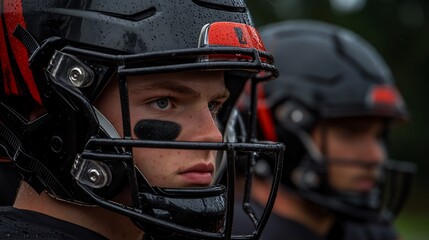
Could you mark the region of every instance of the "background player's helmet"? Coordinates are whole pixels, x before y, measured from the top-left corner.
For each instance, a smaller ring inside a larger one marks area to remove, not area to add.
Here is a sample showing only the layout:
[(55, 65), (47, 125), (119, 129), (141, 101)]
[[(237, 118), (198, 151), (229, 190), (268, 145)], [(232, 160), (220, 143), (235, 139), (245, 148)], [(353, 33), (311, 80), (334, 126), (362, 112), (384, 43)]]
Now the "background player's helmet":
[[(207, 239), (236, 238), (231, 235), (235, 156), (237, 151), (275, 155), (274, 159), (280, 160), (283, 149), (282, 144), (177, 142), (169, 138), (159, 138), (155, 135), (146, 139), (132, 139), (127, 94), (127, 76), (197, 70), (225, 70), (226, 84), (232, 94), (219, 116), (219, 127), (226, 130), (233, 104), (246, 80), (251, 79), (254, 83), (277, 76), (272, 57), (266, 52), (243, 1), (217, 0), (189, 0), (181, 1), (159, 0), (68, 1), (63, 0), (32, 1), (28, 0), (12, 1), (1, 1), (0, 35), (1, 79), (0, 106), (0, 135), (2, 144), (26, 181), (38, 192), (45, 191), (53, 197), (77, 204), (98, 205), (129, 217), (150, 236), (157, 237), (179, 239), (186, 236), (197, 239)], [(227, 178), (227, 183), (202, 188), (168, 189), (150, 185), (145, 179), (144, 174), (134, 169), (132, 147), (219, 150)], [(110, 79), (119, 81), (124, 136), (120, 136), (93, 104)], [(130, 186), (133, 202), (131, 206), (124, 206), (111, 199), (126, 186)], [(256, 230), (248, 236), (258, 238), (271, 210), (272, 201), (266, 210), (265, 217), (257, 221)], [(30, 118), (31, 113), (42, 109), (42, 114), (35, 119)], [(271, 195), (273, 201), (277, 184), (273, 184)], [(276, 161), (280, 169), (282, 161)], [(228, 139), (234, 138), (230, 131)]]
[[(414, 164), (402, 163), (388, 160), (383, 166), (382, 175), (376, 187), (370, 193), (341, 192), (332, 188), (328, 182), (326, 167), (326, 159), (323, 155), (323, 151), (318, 150), (312, 140), (310, 134), (317, 122), (331, 118), (363, 116), (381, 116), (388, 121), (407, 118), (406, 107), (394, 84), (392, 75), (385, 62), (372, 46), (351, 31), (321, 22), (301, 20), (273, 24), (261, 29), (261, 35), (268, 49), (276, 59), (276, 66), (279, 70), (280, 78), (262, 85), (263, 89), (259, 95), (263, 102), (259, 104), (258, 113), (260, 120), (258, 126), (260, 137), (265, 139), (284, 142), (286, 146), (285, 157), (285, 165), (282, 176), (283, 185), (310, 201), (328, 208), (346, 217), (361, 219), (371, 219), (381, 211), (390, 218), (397, 215), (408, 193), (411, 174), (414, 170)], [(267, 169), (262, 166), (255, 169)], [(266, 174), (263, 170), (259, 174)]]

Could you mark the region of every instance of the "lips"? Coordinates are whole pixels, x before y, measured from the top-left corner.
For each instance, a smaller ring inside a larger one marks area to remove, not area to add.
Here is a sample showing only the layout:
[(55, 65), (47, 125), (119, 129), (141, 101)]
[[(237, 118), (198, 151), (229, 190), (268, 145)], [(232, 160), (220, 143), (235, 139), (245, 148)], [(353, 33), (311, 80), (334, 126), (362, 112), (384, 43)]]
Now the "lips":
[(360, 177), (355, 180), (355, 186), (359, 192), (360, 191), (367, 192), (371, 190), (375, 187), (376, 181), (374, 178), (368, 177)]
[(207, 186), (211, 184), (214, 170), (214, 165), (211, 163), (198, 163), (200, 164), (196, 164), (189, 168), (183, 171), (179, 172), (179, 174), (183, 179), (186, 185), (193, 186)]

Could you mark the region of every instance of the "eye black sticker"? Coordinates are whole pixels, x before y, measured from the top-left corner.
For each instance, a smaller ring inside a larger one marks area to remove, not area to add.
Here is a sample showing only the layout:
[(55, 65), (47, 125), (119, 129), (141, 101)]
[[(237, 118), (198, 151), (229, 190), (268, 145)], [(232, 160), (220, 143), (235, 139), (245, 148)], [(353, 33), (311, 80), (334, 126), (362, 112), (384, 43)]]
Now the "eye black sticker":
[(141, 120), (135, 125), (134, 132), (139, 139), (146, 140), (157, 140), (170, 141), (176, 139), (180, 133), (181, 129), (181, 125), (175, 122), (159, 120), (145, 119), (146, 120)]

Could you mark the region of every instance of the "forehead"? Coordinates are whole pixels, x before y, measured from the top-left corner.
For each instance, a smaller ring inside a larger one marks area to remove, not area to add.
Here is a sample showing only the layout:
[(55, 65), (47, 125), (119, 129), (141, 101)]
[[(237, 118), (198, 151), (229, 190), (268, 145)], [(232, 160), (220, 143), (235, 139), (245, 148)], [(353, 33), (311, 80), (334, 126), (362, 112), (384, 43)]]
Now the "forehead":
[(151, 90), (163, 89), (172, 90), (179, 92), (186, 93), (191, 89), (201, 92), (212, 91), (226, 91), (224, 80), (224, 71), (193, 71), (191, 72), (169, 73), (156, 74), (137, 76), (132, 76), (128, 78), (128, 87), (130, 91)]
[(326, 121), (327, 125), (331, 127), (332, 128), (338, 128), (355, 129), (359, 129), (363, 131), (366, 129), (377, 128), (381, 128), (386, 123), (386, 119), (382, 117), (372, 116), (360, 116), (358, 117), (347, 117), (337, 118), (327, 119)]
[(372, 123), (383, 122), (385, 119), (383, 117), (373, 116), (359, 116), (355, 117), (346, 117), (330, 118), (325, 120), (328, 122), (334, 124), (348, 123), (353, 124), (367, 124)]

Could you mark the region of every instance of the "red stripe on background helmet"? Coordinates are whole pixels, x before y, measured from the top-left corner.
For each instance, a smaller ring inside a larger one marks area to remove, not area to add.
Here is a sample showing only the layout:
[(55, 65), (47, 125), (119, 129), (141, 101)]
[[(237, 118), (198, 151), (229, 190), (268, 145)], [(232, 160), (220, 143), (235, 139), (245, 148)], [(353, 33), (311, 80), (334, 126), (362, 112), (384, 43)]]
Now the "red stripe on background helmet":
[[(18, 39), (13, 36), (13, 32), (18, 25), (20, 25), (24, 28), (26, 28), (22, 8), (22, 1), (6, 0), (4, 2), (4, 24), (6, 27), (6, 32), (14, 58), (18, 66), (29, 91), (34, 100), (41, 104), (41, 99), (35, 83), (33, 75), (30, 69), (28, 60), (29, 58), (28, 53), (26, 48)], [(7, 57), (7, 50), (6, 39), (0, 39), (5, 41), (0, 45), (2, 60), (2, 68), (4, 72), (6, 93), (11, 94), (20, 94), (16, 80), (11, 70), (10, 61), (12, 59)], [(3, 29), (1, 29), (4, 34)]]
[(389, 85), (377, 85), (372, 88), (370, 94), (370, 99), (372, 104), (375, 105), (385, 105), (394, 106), (398, 104), (399, 104), (400, 100), (399, 94), (395, 88)]

